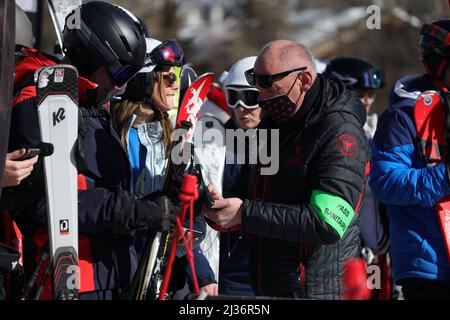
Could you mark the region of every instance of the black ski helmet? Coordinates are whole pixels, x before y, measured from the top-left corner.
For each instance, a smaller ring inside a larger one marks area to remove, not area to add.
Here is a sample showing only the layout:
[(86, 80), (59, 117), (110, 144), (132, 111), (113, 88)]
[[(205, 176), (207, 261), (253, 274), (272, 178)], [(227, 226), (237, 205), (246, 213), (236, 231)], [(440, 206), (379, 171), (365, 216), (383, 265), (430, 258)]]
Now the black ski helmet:
[(82, 76), (88, 76), (92, 74), (102, 65), (106, 66), (111, 77), (116, 85), (121, 87), (137, 73), (144, 65), (146, 52), (145, 35), (145, 28), (134, 15), (119, 6), (99, 1), (92, 1), (82, 5), (67, 16), (66, 23), (63, 33), (63, 50)]
[(145, 38), (150, 38), (150, 34), (149, 29), (147, 25), (143, 19), (139, 17), (137, 17), (137, 18), (143, 27), (144, 29), (144, 34)]
[(423, 25), (421, 31), (421, 36), (419, 44), (420, 56), (421, 60), (430, 76), (435, 80), (442, 81), (446, 67), (447, 67), (450, 56), (450, 19), (444, 19), (440, 20), (434, 21), (432, 23)]
[(352, 57), (338, 57), (329, 62), (324, 72), (328, 76), (339, 79), (351, 90), (372, 90), (382, 88), (384, 85), (384, 76), (381, 70), (377, 69), (369, 62), (363, 59)]
[(154, 76), (152, 72), (143, 72), (138, 74), (127, 83), (125, 91), (122, 95), (122, 99), (128, 99), (137, 102), (142, 101), (151, 106), (152, 106), (152, 98), (154, 83)]

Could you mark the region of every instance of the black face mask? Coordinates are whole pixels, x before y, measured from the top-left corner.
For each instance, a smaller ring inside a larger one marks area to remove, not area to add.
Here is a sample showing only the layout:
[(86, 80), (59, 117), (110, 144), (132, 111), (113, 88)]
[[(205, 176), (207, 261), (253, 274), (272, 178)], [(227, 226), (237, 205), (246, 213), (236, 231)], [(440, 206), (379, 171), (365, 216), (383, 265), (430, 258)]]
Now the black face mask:
[(282, 95), (277, 96), (264, 100), (259, 100), (259, 105), (262, 109), (266, 111), (269, 117), (279, 124), (283, 124), (293, 117), (299, 99), (301, 98), (301, 93), (299, 97), (296, 102), (292, 101), (289, 96), (289, 95), (297, 80), (297, 77), (296, 77), (291, 87), (287, 93)]

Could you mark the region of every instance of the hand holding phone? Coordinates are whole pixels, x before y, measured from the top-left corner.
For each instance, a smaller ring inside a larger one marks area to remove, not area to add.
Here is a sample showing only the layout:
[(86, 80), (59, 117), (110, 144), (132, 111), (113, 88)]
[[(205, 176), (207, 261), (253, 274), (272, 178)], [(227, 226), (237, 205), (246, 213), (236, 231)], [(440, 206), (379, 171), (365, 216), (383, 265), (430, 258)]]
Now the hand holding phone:
[(32, 158), (39, 154), (39, 149), (32, 150), (30, 149), (23, 154), (23, 149), (19, 149), (12, 152), (6, 154), (6, 158), (4, 171), (3, 176), (1, 182), (3, 187), (10, 187), (19, 185), (21, 181), (30, 175), (33, 169), (34, 164), (38, 161)]
[(21, 161), (25, 160), (30, 159), (40, 154), (40, 149), (38, 148), (30, 148), (28, 149), (27, 149), (24, 155), (17, 159), (17, 161)]

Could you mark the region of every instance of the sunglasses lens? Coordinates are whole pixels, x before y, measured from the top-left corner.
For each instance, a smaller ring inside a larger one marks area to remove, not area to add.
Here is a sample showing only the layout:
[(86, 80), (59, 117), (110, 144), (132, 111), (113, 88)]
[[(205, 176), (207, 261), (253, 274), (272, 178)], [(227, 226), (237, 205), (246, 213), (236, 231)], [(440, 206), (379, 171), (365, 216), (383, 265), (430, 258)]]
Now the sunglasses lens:
[(177, 78), (175, 74), (173, 73), (168, 73), (170, 74), (163, 75), (163, 78), (167, 80), (168, 81), (168, 85), (171, 86), (176, 82)]
[(257, 76), (258, 85), (263, 88), (269, 88), (271, 87), (273, 82), (272, 81), (272, 77), (270, 76)]

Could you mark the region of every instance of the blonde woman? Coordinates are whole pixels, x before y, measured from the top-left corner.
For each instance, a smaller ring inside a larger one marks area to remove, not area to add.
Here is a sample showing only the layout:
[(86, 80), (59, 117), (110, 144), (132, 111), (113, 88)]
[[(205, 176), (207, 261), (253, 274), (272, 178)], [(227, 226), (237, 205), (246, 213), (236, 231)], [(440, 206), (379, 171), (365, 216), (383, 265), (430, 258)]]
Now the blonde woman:
[[(183, 53), (176, 41), (170, 40), (162, 43), (153, 39), (147, 39), (147, 51), (153, 50), (149, 57), (157, 66), (144, 68), (137, 76), (128, 82), (120, 103), (116, 104), (111, 110), (114, 128), (119, 135), (123, 144), (127, 149), (132, 170), (132, 184), (135, 194), (140, 197), (159, 191), (163, 188), (165, 170), (168, 157), (168, 148), (170, 144), (173, 126), (168, 117), (168, 112), (174, 108), (174, 100), (176, 92), (179, 88), (173, 66), (181, 64)], [(196, 247), (194, 251), (197, 279), (200, 287), (210, 295), (217, 295), (218, 289), (214, 274), (200, 249)], [(185, 268), (186, 264), (185, 257), (181, 257), (176, 260), (180, 272), (172, 272), (176, 277), (175, 286), (172, 290), (173, 298), (182, 298), (188, 293), (189, 289), (185, 284), (192, 285), (190, 268)], [(136, 249), (138, 253), (142, 252), (146, 240), (137, 239), (136, 244)], [(199, 223), (205, 224), (203, 220)]]
[(167, 150), (173, 130), (173, 126), (166, 113), (174, 107), (174, 98), (178, 88), (175, 74), (171, 65), (157, 65), (155, 68), (151, 67), (143, 69), (134, 79), (127, 84), (126, 90), (122, 97), (122, 101), (112, 109), (113, 124), (128, 152), (131, 166), (134, 192), (139, 196), (143, 196), (161, 189), (163, 184), (164, 172), (167, 160)]

